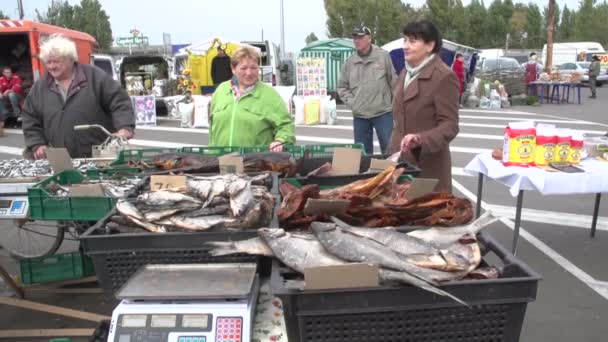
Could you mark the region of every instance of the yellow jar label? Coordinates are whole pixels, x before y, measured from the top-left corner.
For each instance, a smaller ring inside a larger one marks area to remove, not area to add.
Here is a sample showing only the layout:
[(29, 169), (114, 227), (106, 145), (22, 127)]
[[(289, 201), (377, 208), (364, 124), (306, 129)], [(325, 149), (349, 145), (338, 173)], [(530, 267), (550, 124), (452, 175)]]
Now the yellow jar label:
[(532, 164), (535, 159), (535, 153), (536, 137), (533, 135), (523, 135), (508, 139), (509, 151), (509, 162), (517, 164)]
[(570, 150), (570, 146), (571, 146), (570, 142), (562, 142), (557, 144), (556, 148), (557, 152), (555, 156), (555, 162), (561, 163), (565, 163), (569, 161)]
[(581, 159), (582, 149), (580, 148), (572, 148), (571, 146), (568, 161), (573, 164), (577, 164), (580, 163)]
[(547, 165), (554, 161), (555, 153), (555, 143), (548, 143), (546, 144), (536, 146), (536, 152), (535, 165)]

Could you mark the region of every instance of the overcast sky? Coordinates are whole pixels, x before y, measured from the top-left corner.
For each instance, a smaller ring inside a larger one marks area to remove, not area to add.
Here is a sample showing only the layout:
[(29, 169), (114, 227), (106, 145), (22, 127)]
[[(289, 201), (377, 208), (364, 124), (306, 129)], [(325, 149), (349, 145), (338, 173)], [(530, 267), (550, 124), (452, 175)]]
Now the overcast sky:
[[(163, 32), (170, 33), (173, 44), (194, 42), (216, 37), (241, 41), (246, 40), (258, 40), (262, 38), (271, 40), (279, 46), (280, 40), (280, 0), (153, 0), (139, 1), (117, 0), (99, 0), (105, 11), (109, 15), (114, 37), (128, 36), (131, 29), (136, 28), (149, 38), (151, 44), (161, 44)], [(305, 46), (305, 37), (313, 31), (320, 39), (326, 38), (326, 16), (322, 0), (284, 0), (286, 51), (296, 52)], [(23, 0), (26, 19), (34, 19), (36, 9), (45, 11), (52, 0)], [(0, 0), (0, 10), (12, 17), (17, 17), (17, 0)], [(578, 8), (578, 0), (558, 0), (557, 2), (561, 9), (565, 3), (570, 8)], [(423, 0), (405, 1), (417, 7), (425, 3)], [(549, 2), (547, 1), (532, 0), (542, 8)], [(68, 0), (72, 4), (77, 4), (81, 0)], [(468, 4), (470, 0), (463, 0), (464, 5)]]

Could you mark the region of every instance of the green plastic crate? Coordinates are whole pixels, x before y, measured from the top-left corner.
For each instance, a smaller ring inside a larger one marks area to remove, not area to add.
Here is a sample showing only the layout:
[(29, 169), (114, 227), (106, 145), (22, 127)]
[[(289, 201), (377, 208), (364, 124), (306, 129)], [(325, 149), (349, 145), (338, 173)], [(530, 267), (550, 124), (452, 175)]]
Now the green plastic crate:
[(178, 149), (177, 152), (188, 153), (193, 153), (202, 155), (221, 156), (235, 152), (240, 153), (241, 149), (240, 147), (230, 146), (195, 146), (193, 147), (183, 147)]
[(171, 148), (152, 148), (148, 149), (139, 149), (123, 150), (119, 151), (118, 157), (109, 165), (112, 166), (127, 165), (131, 162), (136, 162), (143, 161), (149, 163), (153, 160), (154, 156), (159, 154), (177, 152), (177, 149)]
[(306, 156), (310, 158), (315, 157), (332, 157), (335, 148), (346, 148), (357, 149), (361, 150), (361, 153), (363, 156), (366, 155), (363, 144), (357, 143), (355, 144), (333, 144), (311, 145), (307, 145), (303, 148), (302, 152), (302, 156)]
[[(40, 182), (28, 189), (28, 198), (30, 209), (30, 218), (37, 220), (65, 220), (96, 221), (104, 217), (115, 206), (117, 199), (103, 196), (97, 197), (72, 197), (54, 196), (44, 189), (51, 182), (55, 182), (61, 185), (71, 185), (83, 183), (87, 178), (92, 179), (99, 179), (100, 172), (95, 176), (86, 177), (77, 171), (73, 170), (67, 170), (50, 177)], [(119, 174), (122, 170), (113, 170), (112, 172)]]
[(124, 176), (134, 176), (142, 172), (140, 169), (135, 167), (115, 167), (117, 168), (95, 169), (89, 169), (84, 172), (85, 176), (92, 179), (98, 179), (101, 175), (115, 177), (123, 175)]
[[(337, 176), (322, 177), (308, 178), (286, 178), (282, 180), (287, 182), (299, 188), (309, 184), (318, 184), (321, 190), (334, 188), (346, 185), (358, 180), (374, 178), (375, 174), (357, 174), (359, 175)], [(410, 175), (403, 175), (399, 177), (398, 182), (400, 184), (406, 181), (411, 182), (413, 181), (414, 177)]]
[[(295, 158), (299, 158), (303, 157), (303, 154), (305, 147), (304, 145), (283, 145), (283, 152), (289, 153)], [(258, 147), (243, 147), (241, 151), (242, 154), (251, 153), (255, 153), (268, 152), (270, 147), (266, 146), (260, 146)]]
[(47, 257), (40, 258), (24, 259), (20, 261), (21, 278), (22, 284), (46, 283), (80, 278), (95, 275), (93, 263), (91, 258), (79, 252), (57, 254)]

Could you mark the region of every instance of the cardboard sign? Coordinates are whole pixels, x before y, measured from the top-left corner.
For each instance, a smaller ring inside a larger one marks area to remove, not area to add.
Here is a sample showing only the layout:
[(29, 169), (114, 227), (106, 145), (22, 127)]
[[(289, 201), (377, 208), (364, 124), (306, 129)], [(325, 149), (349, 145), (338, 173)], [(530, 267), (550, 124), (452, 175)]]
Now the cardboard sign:
[(186, 176), (157, 175), (151, 175), (150, 178), (150, 187), (151, 191), (168, 190), (186, 188)]
[(348, 175), (359, 174), (360, 165), (361, 159), (361, 150), (357, 149), (343, 148), (335, 148), (334, 151), (332, 163), (332, 175)]
[(74, 169), (71, 158), (66, 148), (51, 148), (49, 147), (46, 152), (47, 158), (53, 170), (54, 174), (56, 174), (66, 170), (72, 170)]
[(333, 215), (344, 213), (350, 205), (350, 201), (346, 200), (331, 200), (315, 199), (309, 198), (306, 203), (303, 212), (306, 215), (321, 214), (321, 213)]
[(75, 197), (105, 197), (105, 193), (101, 184), (75, 184), (70, 187), (70, 196)]
[(368, 170), (368, 172), (382, 172), (384, 171), (388, 168), (397, 165), (397, 163), (393, 161), (389, 160), (381, 159), (376, 159), (372, 158), (370, 161), (370, 166)]
[(434, 189), (438, 182), (438, 179), (434, 179), (414, 178), (414, 180), (412, 181), (410, 189), (405, 193), (405, 197), (410, 200), (414, 199), (421, 196), (434, 191)]
[(352, 264), (317, 267), (304, 269), (305, 286), (305, 290), (322, 289), (351, 288), (366, 287), (375, 287), (379, 286), (378, 268), (374, 265), (361, 263), (354, 263)]
[(218, 158), (219, 164), (220, 174), (236, 173), (244, 173), (243, 157), (238, 155), (238, 153), (234, 153), (228, 154)]

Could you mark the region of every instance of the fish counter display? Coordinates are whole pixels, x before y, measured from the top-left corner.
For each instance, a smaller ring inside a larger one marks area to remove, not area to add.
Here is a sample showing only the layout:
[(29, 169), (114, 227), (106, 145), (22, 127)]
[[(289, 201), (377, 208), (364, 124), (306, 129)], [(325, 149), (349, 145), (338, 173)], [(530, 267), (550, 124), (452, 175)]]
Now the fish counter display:
[[(5, 178), (17, 178), (40, 177), (52, 176), (53, 170), (48, 160), (9, 159), (11, 160), (4, 160), (0, 161), (0, 179)], [(92, 161), (80, 160), (72, 160), (73, 167), (77, 170), (83, 173), (88, 170), (98, 169), (98, 165)]]
[[(303, 275), (305, 269), (315, 267), (342, 265), (353, 262), (369, 263), (379, 267), (379, 276), (382, 283), (393, 282), (406, 283), (443, 296), (447, 296), (465, 305), (461, 300), (436, 287), (439, 283), (463, 279), (475, 271), (473, 276), (477, 278), (487, 277), (494, 278), (499, 276), (497, 269), (492, 267), (479, 269), (482, 257), (477, 235), (481, 230), (497, 220), (489, 211), (471, 224), (446, 228), (442, 227), (425, 228), (406, 233), (398, 231), (391, 227), (375, 229), (351, 226), (333, 217), (334, 223), (312, 222), (312, 232), (306, 231), (288, 232), (279, 228), (263, 228), (258, 230), (259, 237), (243, 241), (223, 242), (207, 242), (208, 246), (212, 247), (211, 254), (218, 256), (243, 253), (275, 257), (284, 264)], [(295, 281), (291, 280), (288, 285), (293, 288), (304, 288), (303, 281)]]
[(105, 226), (108, 233), (132, 232), (134, 228), (139, 228), (156, 233), (161, 233), (172, 231), (194, 232), (215, 229), (255, 229), (269, 224), (274, 214), (275, 199), (268, 189), (272, 186), (272, 176), (268, 172), (253, 176), (229, 174), (214, 176), (188, 176), (185, 188), (155, 191), (146, 190), (138, 193), (137, 197), (119, 200), (116, 206), (117, 216), (112, 216)]
[(376, 227), (406, 225), (420, 225), (424, 226), (437, 225), (449, 226), (467, 223), (472, 219), (474, 214), (472, 204), (466, 199), (456, 197), (449, 193), (429, 193), (409, 200), (406, 194), (412, 185), (410, 181), (400, 179), (405, 169), (393, 166), (375, 176), (353, 182), (346, 185), (330, 189), (321, 190), (320, 186), (316, 184), (309, 184), (299, 188), (288, 182), (284, 181), (280, 184), (280, 190), (283, 200), (277, 214), (282, 228), (306, 228), (314, 221), (329, 221), (329, 215), (317, 213), (306, 213), (304, 209), (308, 199), (341, 200), (349, 202), (347, 210), (337, 215), (341, 219), (351, 224), (369, 227)]

